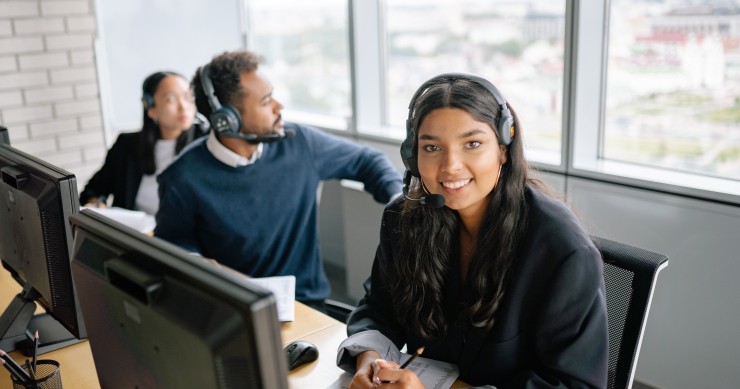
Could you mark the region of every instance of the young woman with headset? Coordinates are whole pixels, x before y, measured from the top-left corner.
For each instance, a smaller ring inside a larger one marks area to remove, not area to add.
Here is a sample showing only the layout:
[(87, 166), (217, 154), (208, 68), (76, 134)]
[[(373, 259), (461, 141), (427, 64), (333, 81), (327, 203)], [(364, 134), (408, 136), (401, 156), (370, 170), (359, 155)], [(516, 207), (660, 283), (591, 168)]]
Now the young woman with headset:
[(423, 357), (457, 364), (462, 380), (473, 385), (502, 388), (545, 387), (605, 387), (607, 379), (608, 338), (601, 256), (573, 213), (564, 204), (549, 195), (544, 185), (532, 177), (524, 155), (522, 133), (518, 118), (499, 91), (487, 80), (467, 74), (443, 74), (423, 83), (410, 102), (406, 138), (400, 151), (407, 170), (403, 194), (384, 209), (380, 240), (370, 278), (365, 283), (366, 294), (348, 320), (349, 338), (340, 345), (337, 365), (354, 374), (351, 388), (372, 388), (394, 383), (406, 388), (424, 387), (412, 371), (399, 368), (400, 347), (415, 350), (424, 346)]
[(103, 166), (89, 181), (80, 196), (80, 205), (104, 207), (108, 196), (113, 195), (113, 206), (156, 214), (159, 204), (157, 189), (156, 175), (165, 169), (178, 153), (191, 141), (207, 133), (208, 125), (205, 120), (200, 120), (194, 125), (196, 111), (193, 97), (188, 80), (178, 73), (167, 71), (161, 71), (149, 75), (144, 81), (142, 87), (143, 124), (141, 131), (130, 133), (122, 133), (108, 152)]

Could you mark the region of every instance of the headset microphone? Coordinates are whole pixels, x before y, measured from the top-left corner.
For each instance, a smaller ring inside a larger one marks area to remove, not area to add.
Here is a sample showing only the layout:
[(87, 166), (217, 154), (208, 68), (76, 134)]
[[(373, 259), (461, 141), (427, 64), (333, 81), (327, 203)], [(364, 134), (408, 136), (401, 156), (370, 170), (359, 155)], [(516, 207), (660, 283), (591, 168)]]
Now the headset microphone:
[(444, 206), (445, 200), (443, 196), (438, 194), (431, 194), (415, 199), (408, 196), (408, 187), (412, 176), (408, 170), (404, 173), (403, 184), (403, 194), (405, 199), (411, 201), (418, 201), (422, 204), (435, 209)]
[(296, 135), (295, 130), (289, 129), (284, 129), (282, 133), (278, 132), (275, 132), (267, 134), (262, 134), (234, 132), (224, 132), (220, 133), (221, 136), (230, 138), (241, 139), (253, 144), (275, 142), (286, 138), (291, 139)]
[(435, 209), (444, 206), (445, 200), (443, 196), (438, 194), (432, 194), (416, 199), (408, 197), (408, 195), (404, 194), (405, 199), (411, 201), (418, 201), (422, 204)]

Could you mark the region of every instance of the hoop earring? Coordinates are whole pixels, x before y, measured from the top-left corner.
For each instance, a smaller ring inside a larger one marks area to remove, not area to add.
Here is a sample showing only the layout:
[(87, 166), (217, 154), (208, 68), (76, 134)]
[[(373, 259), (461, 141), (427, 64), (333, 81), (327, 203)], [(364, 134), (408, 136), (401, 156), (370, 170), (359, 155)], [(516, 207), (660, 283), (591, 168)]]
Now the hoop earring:
[(499, 168), (498, 176), (496, 182), (493, 187), (492, 192), (494, 192), (498, 186), (501, 177), (503, 164), (501, 164)]

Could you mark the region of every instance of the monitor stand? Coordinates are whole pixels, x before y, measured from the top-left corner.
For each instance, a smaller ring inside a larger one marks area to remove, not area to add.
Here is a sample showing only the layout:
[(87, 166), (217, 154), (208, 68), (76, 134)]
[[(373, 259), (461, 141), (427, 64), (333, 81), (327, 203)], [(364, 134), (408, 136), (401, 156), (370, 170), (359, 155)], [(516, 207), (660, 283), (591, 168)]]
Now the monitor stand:
[(36, 305), (35, 301), (40, 294), (27, 285), (22, 292), (15, 296), (4, 312), (0, 316), (0, 349), (8, 352), (19, 350), (26, 356), (33, 356), (33, 339), (35, 331), (39, 330), (39, 342), (37, 355), (58, 349), (81, 341), (72, 334), (50, 315), (46, 313), (35, 315)]

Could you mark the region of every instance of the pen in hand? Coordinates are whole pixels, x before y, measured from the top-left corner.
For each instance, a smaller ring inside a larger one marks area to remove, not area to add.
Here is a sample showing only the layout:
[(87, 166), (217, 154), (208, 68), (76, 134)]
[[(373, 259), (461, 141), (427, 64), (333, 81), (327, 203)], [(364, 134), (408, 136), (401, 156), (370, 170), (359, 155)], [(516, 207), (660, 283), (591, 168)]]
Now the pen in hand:
[(410, 363), (420, 355), (423, 353), (424, 349), (424, 347), (422, 346), (416, 350), (416, 353), (414, 354), (400, 366), (400, 369), (404, 369), (410, 365)]
[(39, 335), (38, 330), (36, 330), (34, 336), (34, 343), (33, 347), (34, 347), (32, 360), (32, 364), (31, 369), (32, 377), (35, 381), (36, 377), (37, 357), (37, 356), (39, 341)]
[[(423, 353), (424, 349), (423, 345), (415, 351), (417, 352), (414, 354), (402, 364), (399, 368), (400, 369), (404, 369), (410, 365), (410, 363), (414, 361), (417, 357)], [(372, 381), (375, 385), (379, 385), (383, 383), (387, 383), (390, 381), (383, 381), (377, 376), (377, 372), (374, 372), (372, 379)]]

